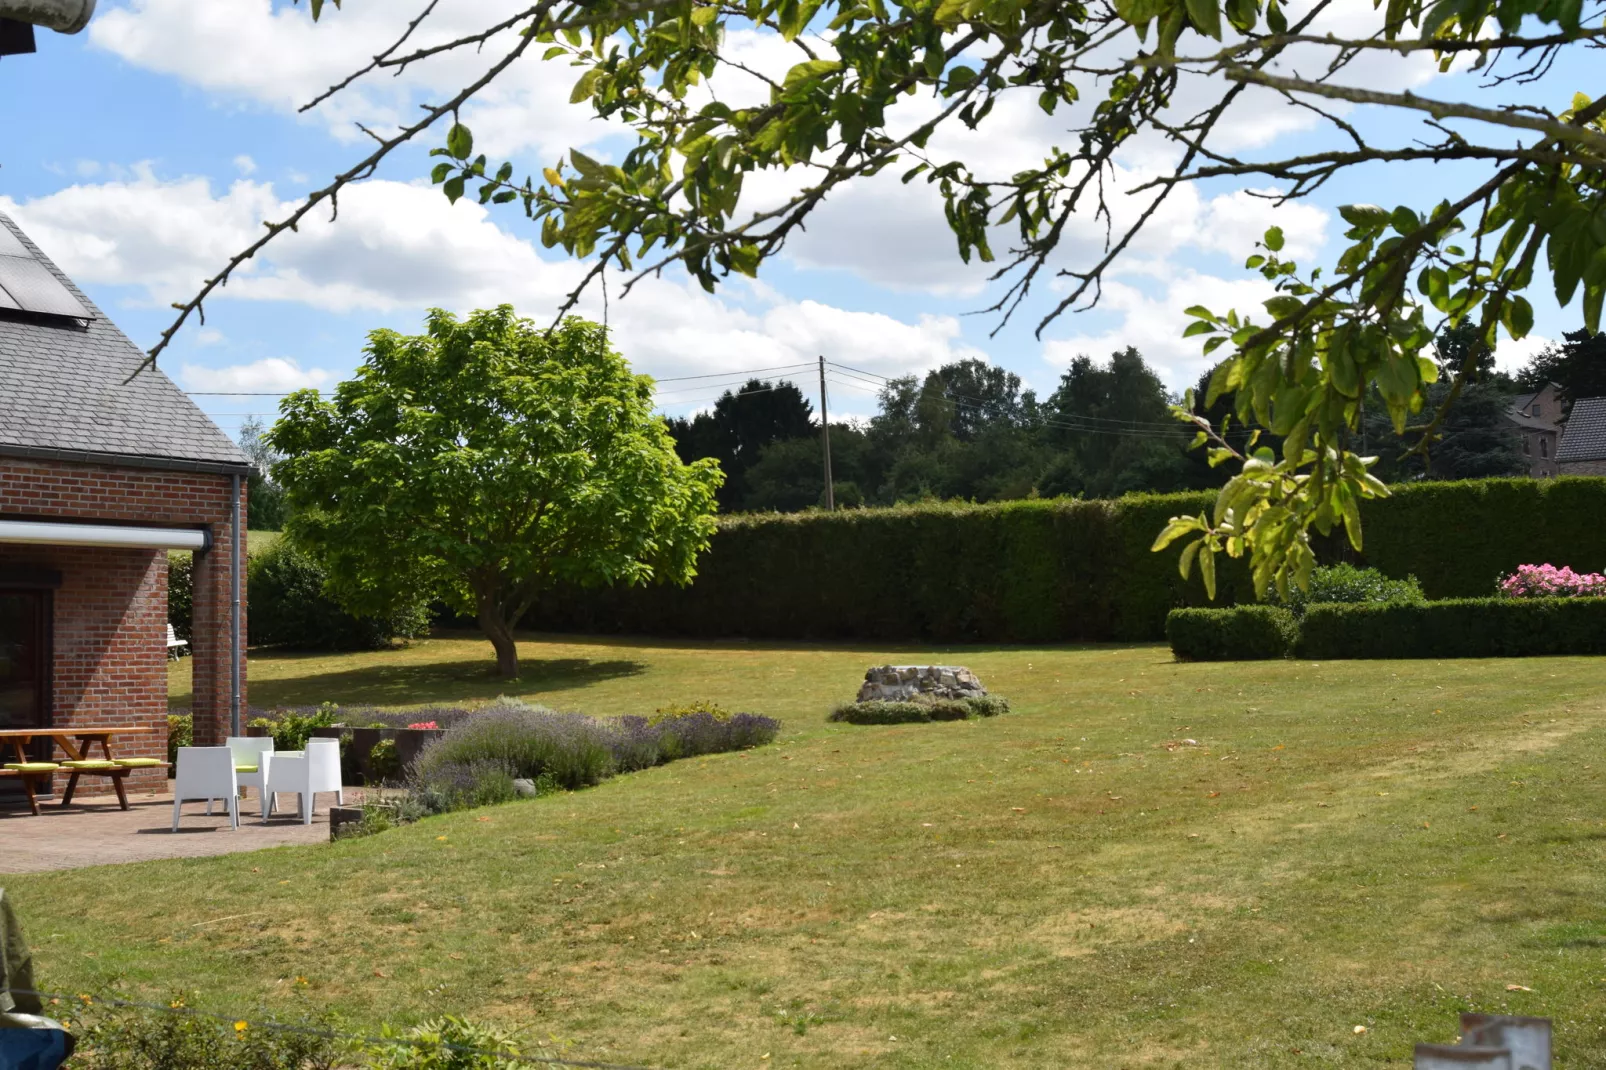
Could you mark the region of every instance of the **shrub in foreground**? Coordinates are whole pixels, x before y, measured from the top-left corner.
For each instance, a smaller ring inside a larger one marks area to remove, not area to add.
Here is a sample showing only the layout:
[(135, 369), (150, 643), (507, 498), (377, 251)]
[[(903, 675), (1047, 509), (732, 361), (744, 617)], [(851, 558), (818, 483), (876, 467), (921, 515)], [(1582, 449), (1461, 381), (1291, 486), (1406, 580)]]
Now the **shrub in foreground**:
[(995, 716), (1009, 712), (1008, 701), (1002, 697), (992, 695), (957, 699), (941, 699), (910, 701), (876, 701), (839, 703), (828, 717), (828, 721), (867, 725), (878, 725), (960, 720)]
[(1181, 660), (1204, 661), (1262, 660), (1288, 657), (1293, 648), (1299, 632), (1299, 621), (1290, 610), (1279, 606), (1245, 605), (1226, 609), (1189, 608), (1172, 610), (1166, 621), (1166, 633), (1174, 655)]
[(171, 1000), (166, 1010), (142, 1007), (104, 1009), (97, 1003), (87, 1006), (75, 1027), (79, 1048), (68, 1065), (85, 1070), (413, 1070), (517, 1070), (530, 1065), (515, 1035), (447, 1014), (406, 1030), (384, 1025), (377, 1039), (338, 1033), (335, 1019), (305, 1017), (290, 1023), (232, 1020), (190, 1010), (182, 996)]
[(1448, 600), (1416, 605), (1312, 605), (1301, 623), (1297, 654), (1310, 659), (1359, 659), (1497, 657), (1606, 654), (1606, 598), (1493, 598)]

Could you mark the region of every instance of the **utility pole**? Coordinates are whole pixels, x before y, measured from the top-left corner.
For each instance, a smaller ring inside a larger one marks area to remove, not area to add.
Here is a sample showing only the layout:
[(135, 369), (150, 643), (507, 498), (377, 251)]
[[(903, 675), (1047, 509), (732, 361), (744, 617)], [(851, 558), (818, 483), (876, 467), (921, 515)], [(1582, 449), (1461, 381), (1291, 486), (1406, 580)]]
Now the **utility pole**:
[(832, 473), (826, 391), (825, 362), (823, 355), (819, 355), (820, 409), (822, 424), (822, 437), (824, 461), (825, 497), (827, 511), (834, 511), (834, 489)]

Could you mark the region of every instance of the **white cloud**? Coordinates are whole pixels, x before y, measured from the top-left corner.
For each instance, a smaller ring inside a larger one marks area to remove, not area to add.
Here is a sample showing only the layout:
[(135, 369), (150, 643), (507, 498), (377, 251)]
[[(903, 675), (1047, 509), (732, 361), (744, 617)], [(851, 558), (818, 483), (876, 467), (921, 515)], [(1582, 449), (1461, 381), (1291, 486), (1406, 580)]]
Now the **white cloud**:
[(1510, 373), (1515, 373), (1521, 370), (1541, 351), (1555, 344), (1555, 340), (1537, 335), (1531, 334), (1520, 340), (1513, 340), (1502, 334), (1495, 349), (1495, 361), (1498, 369)]
[(308, 387), (321, 388), (332, 384), (337, 378), (334, 373), (322, 368), (302, 369), (296, 361), (286, 358), (268, 358), (249, 363), (216, 368), (187, 363), (180, 367), (180, 378), (189, 390), (213, 393), (234, 392), (245, 393), (285, 392)]
[[(209, 319), (222, 323), (231, 300), (278, 301), (339, 313), (385, 313), (419, 317), (431, 305), (461, 312), (507, 302), (538, 321), (549, 318), (586, 268), (576, 261), (545, 261), (530, 241), (500, 229), (488, 209), (466, 200), (452, 205), (432, 187), (377, 180), (351, 188), (342, 199), (338, 222), (320, 214), (274, 242), (209, 302)], [(819, 354), (888, 375), (921, 370), (976, 352), (962, 343), (958, 319), (930, 314), (910, 323), (885, 314), (849, 311), (811, 300), (792, 300), (761, 284), (737, 283), (715, 298), (682, 278), (647, 278), (626, 299), (614, 299), (608, 311), (617, 342), (638, 369), (664, 377), (809, 362)], [(286, 209), (269, 184), (240, 179), (216, 195), (205, 178), (161, 180), (147, 170), (135, 181), (74, 186), (22, 203), (0, 197), (0, 203), (70, 275), (87, 283), (127, 287), (153, 306), (191, 297), (203, 280), (261, 231), (261, 219), (280, 217)], [(322, 372), (277, 359), (216, 371), (223, 389), (244, 389), (247, 381), (272, 390), (319, 384)], [(600, 291), (593, 290), (579, 311), (601, 319)], [(185, 375), (213, 374), (198, 364), (185, 368)]]
[(197, 345), (206, 346), (217, 344), (225, 340), (225, 336), (222, 331), (212, 327), (201, 327), (194, 333), (193, 340)]
[[(293, 112), (320, 92), (360, 68), (399, 37), (420, 8), (408, 3), (352, 4), (342, 9), (327, 8), (319, 23), (312, 22), (306, 5), (274, 5), (271, 0), (232, 0), (228, 3), (195, 3), (190, 0), (130, 0), (125, 5), (102, 11), (89, 27), (90, 42), (136, 66), (177, 77), (220, 97), (244, 99), (281, 112)], [(592, 120), (590, 109), (568, 105), (568, 95), (578, 72), (561, 62), (540, 62), (538, 47), (527, 61), (515, 64), (462, 113), (486, 150), (511, 156), (529, 149), (552, 158), (570, 145), (583, 146), (606, 134), (606, 127)], [(397, 77), (377, 71), (310, 113), (343, 141), (367, 140), (355, 123), (383, 130), (418, 119), (417, 102), (447, 98), (469, 83), (516, 44), (516, 38), (507, 32), (475, 48), (457, 49), (411, 67)], [(463, 0), (441, 6), (409, 41), (407, 48), (439, 44), (497, 23), (525, 6), (518, 0)]]
[(1272, 285), (1259, 277), (1229, 280), (1206, 274), (1184, 272), (1151, 292), (1123, 282), (1106, 282), (1099, 313), (1116, 321), (1109, 329), (1095, 334), (1078, 333), (1047, 340), (1043, 347), (1043, 359), (1057, 369), (1065, 367), (1075, 356), (1084, 354), (1103, 362), (1111, 352), (1130, 346), (1136, 347), (1172, 390), (1179, 391), (1193, 384), (1214, 362), (1202, 354), (1200, 337), (1184, 339), (1181, 334), (1190, 321), (1182, 309), (1200, 303), (1220, 315), (1233, 308), (1265, 321), (1266, 315), (1259, 304), (1274, 293)]
[(239, 173), (243, 176), (248, 176), (254, 173), (257, 169), (257, 165), (253, 158), (246, 154), (239, 154), (234, 157), (232, 162)]

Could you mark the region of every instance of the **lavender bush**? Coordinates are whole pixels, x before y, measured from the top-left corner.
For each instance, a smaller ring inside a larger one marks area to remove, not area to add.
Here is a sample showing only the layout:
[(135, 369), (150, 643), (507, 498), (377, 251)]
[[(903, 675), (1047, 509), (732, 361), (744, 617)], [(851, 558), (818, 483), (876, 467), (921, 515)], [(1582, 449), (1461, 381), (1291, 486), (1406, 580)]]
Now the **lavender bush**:
[[(744, 712), (722, 719), (708, 712), (690, 713), (653, 724), (648, 718), (631, 716), (608, 720), (560, 712), (510, 699), (501, 699), (470, 717), (457, 719), (441, 738), (425, 747), (410, 772), (414, 791), (429, 795), (431, 809), (444, 800), (456, 806), (479, 805), (511, 797), (513, 778), (539, 779), (567, 790), (581, 789), (617, 773), (644, 769), (680, 758), (750, 748), (771, 742), (779, 732), (780, 721)], [(481, 776), (496, 781), (482, 787)]]

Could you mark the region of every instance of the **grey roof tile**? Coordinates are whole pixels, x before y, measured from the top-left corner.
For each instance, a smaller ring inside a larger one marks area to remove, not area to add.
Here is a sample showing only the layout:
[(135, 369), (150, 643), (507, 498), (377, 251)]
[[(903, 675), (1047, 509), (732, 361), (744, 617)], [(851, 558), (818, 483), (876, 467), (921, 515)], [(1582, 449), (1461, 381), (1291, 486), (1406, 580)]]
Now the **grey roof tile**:
[(1556, 460), (1560, 462), (1606, 460), (1606, 397), (1579, 398), (1572, 404), (1562, 438), (1556, 453)]
[(0, 314), (0, 447), (6, 446), (242, 465), (250, 463), (240, 449), (159, 369), (149, 369), (124, 383), (145, 356), (8, 217), (0, 213), (0, 234), (19, 240), (94, 314), (86, 329), (74, 321), (49, 322)]

